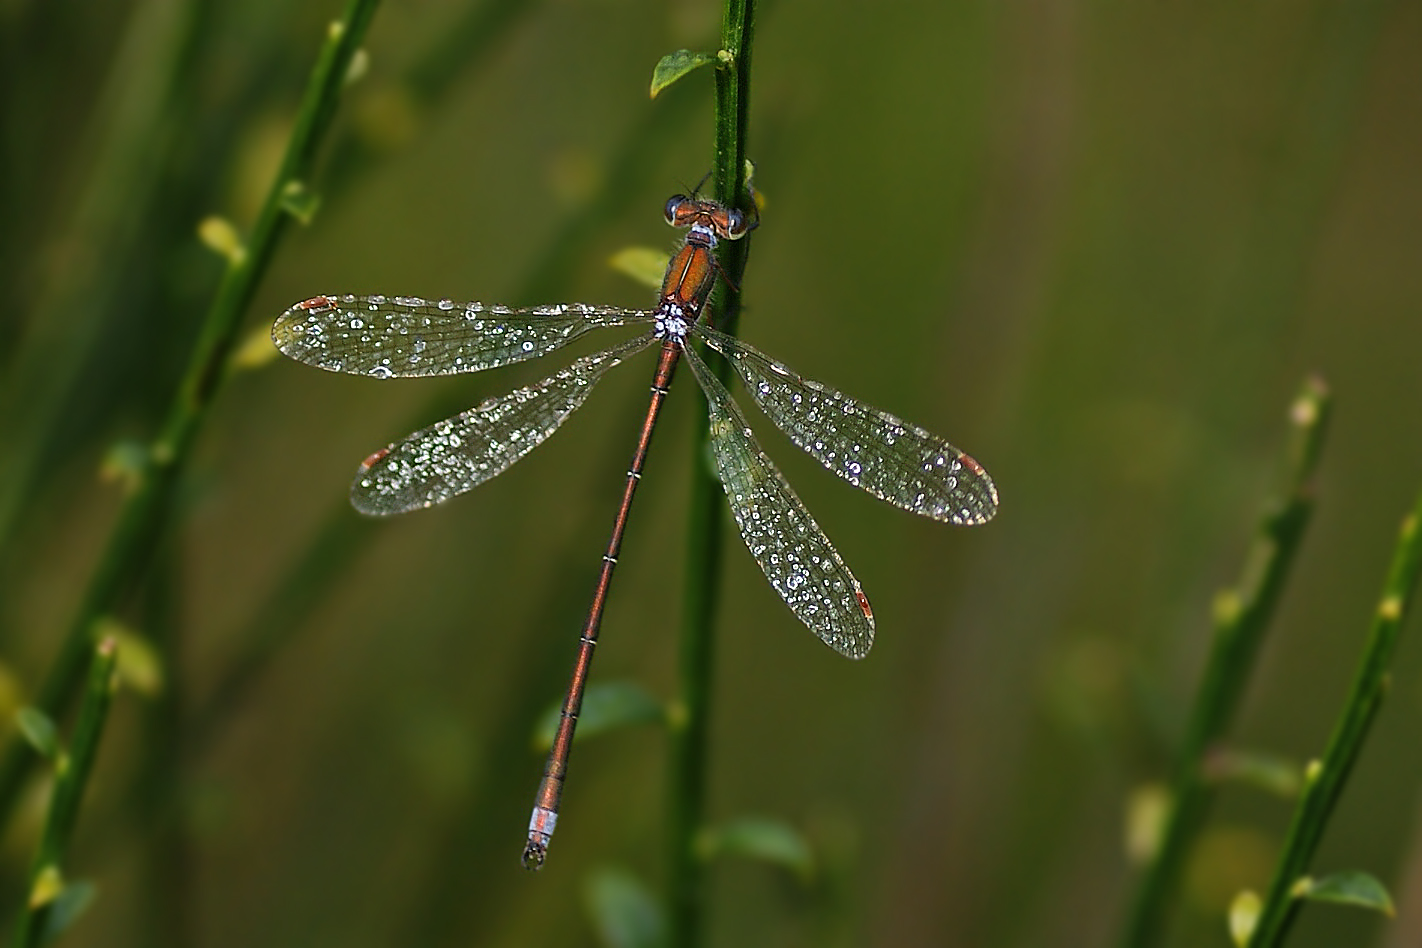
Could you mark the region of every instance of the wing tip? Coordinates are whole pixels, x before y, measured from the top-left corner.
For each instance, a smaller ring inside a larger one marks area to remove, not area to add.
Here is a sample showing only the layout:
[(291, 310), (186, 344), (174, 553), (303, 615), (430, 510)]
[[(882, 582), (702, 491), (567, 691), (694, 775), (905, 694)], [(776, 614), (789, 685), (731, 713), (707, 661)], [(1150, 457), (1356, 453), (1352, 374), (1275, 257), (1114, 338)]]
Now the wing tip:
[(338, 308), (338, 304), (334, 298), (324, 295), (318, 295), (292, 305), (274, 320), (270, 334), (272, 341), (284, 355), (306, 363), (311, 361), (305, 354), (307, 350), (303, 345), (310, 332), (308, 327), (316, 315), (330, 312)]
[(1000, 506), (999, 493), (995, 483), (982, 464), (969, 454), (960, 451), (958, 460), (975, 478), (966, 492), (973, 502), (970, 506), (966, 504), (953, 513), (950, 519), (954, 524), (967, 526), (984, 524), (995, 517)]

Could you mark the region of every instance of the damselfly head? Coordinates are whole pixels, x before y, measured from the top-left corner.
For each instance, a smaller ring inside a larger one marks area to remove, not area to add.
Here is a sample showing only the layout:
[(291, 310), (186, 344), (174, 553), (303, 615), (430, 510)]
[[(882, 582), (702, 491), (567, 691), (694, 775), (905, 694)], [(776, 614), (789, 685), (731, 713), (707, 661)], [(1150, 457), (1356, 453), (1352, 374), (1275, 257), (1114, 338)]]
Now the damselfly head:
[(667, 222), (674, 227), (690, 227), (719, 238), (733, 240), (741, 238), (758, 224), (758, 220), (749, 221), (741, 210), (727, 207), (715, 201), (678, 194), (668, 199), (664, 211)]

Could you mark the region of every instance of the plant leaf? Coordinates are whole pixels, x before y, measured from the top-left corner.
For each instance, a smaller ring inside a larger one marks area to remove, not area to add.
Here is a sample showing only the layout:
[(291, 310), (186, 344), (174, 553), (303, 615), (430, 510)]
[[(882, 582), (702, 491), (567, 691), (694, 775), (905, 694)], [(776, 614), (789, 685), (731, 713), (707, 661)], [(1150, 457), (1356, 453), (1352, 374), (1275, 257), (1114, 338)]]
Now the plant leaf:
[(230, 365), (235, 370), (250, 370), (262, 367), (276, 360), (280, 353), (272, 341), (269, 327), (262, 325), (253, 329), (234, 349), (230, 359)]
[(1261, 899), (1254, 891), (1243, 890), (1236, 895), (1231, 904), (1228, 915), (1228, 922), (1232, 941), (1240, 948), (1245, 948), (1256, 927), (1262, 906)]
[[(582, 740), (613, 729), (632, 725), (665, 722), (666, 711), (660, 702), (637, 683), (626, 681), (611, 681), (589, 686), (585, 693), (579, 717), (575, 740)], [(561, 705), (552, 705), (542, 716), (534, 733), (534, 747), (546, 751), (552, 744), (560, 719)]]
[(125, 492), (131, 494), (137, 489), (146, 473), (149, 465), (149, 451), (148, 446), (133, 440), (124, 439), (114, 443), (106, 453), (99, 466), (99, 478), (106, 482), (115, 482), (120, 484)]
[(598, 941), (607, 948), (664, 948), (667, 936), (666, 920), (660, 905), (640, 879), (625, 870), (605, 867), (591, 873), (584, 892), (585, 904), (598, 934)]
[(197, 233), (200, 241), (207, 247), (229, 262), (234, 263), (241, 261), (245, 256), (246, 248), (236, 226), (227, 218), (217, 215), (210, 215), (199, 222)]
[(1218, 782), (1232, 781), (1251, 786), (1284, 799), (1292, 799), (1297, 796), (1302, 782), (1303, 770), (1298, 763), (1283, 756), (1254, 751), (1220, 750), (1210, 754), (1205, 761), (1206, 777)]
[(1168, 788), (1159, 783), (1150, 783), (1139, 787), (1131, 792), (1127, 802), (1126, 823), (1126, 852), (1133, 865), (1144, 865), (1156, 856), (1164, 829), (1171, 813), (1172, 802)]
[(314, 218), (320, 206), (320, 195), (308, 188), (303, 181), (292, 180), (283, 187), (280, 197), (281, 208), (304, 226), (308, 226)]
[(165, 667), (163, 658), (153, 643), (135, 629), (110, 617), (104, 617), (96, 626), (96, 638), (113, 638), (117, 649), (117, 674), (122, 683), (145, 698), (153, 698), (162, 693), (165, 682)]
[(1394, 904), (1386, 888), (1377, 878), (1366, 872), (1351, 870), (1332, 874), (1321, 879), (1310, 880), (1306, 886), (1296, 887), (1295, 895), (1313, 901), (1350, 905), (1375, 910), (1390, 917), (1395, 915)]
[(53, 901), (50, 907), (40, 939), (40, 944), (48, 944), (68, 930), (89, 907), (97, 896), (97, 887), (92, 883), (80, 880), (66, 885)]
[(666, 55), (659, 61), (654, 69), (649, 95), (654, 98), (663, 90), (686, 75), (704, 66), (718, 61), (714, 55), (682, 49)]
[(16, 711), (16, 723), (27, 743), (42, 756), (48, 760), (56, 761), (62, 752), (56, 725), (52, 719), (38, 708), (27, 706)]
[(633, 246), (620, 250), (609, 259), (609, 264), (616, 270), (644, 285), (657, 289), (661, 287), (669, 259), (668, 254), (664, 251), (648, 247)]
[(808, 881), (814, 873), (814, 858), (808, 843), (799, 831), (784, 821), (760, 817), (744, 817), (724, 824), (709, 831), (704, 840), (706, 856), (741, 856), (769, 863), (789, 870), (803, 881)]

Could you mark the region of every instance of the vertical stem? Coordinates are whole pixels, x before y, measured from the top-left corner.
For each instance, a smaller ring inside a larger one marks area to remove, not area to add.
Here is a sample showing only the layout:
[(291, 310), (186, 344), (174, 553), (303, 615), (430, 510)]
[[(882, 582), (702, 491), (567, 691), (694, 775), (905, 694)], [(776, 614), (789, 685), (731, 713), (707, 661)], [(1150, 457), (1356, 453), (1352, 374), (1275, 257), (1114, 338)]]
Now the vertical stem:
[(165, 540), (143, 592), (141, 627), (148, 630), (166, 670), (156, 694), (145, 695), (141, 710), (145, 740), (135, 756), (138, 767), (136, 779), (128, 790), (127, 810), (132, 814), (141, 839), (138, 849), (142, 894), (137, 904), (142, 943), (148, 948), (176, 948), (193, 943), (193, 855), (184, 808), (186, 696), (181, 630), (182, 592), (186, 587), (180, 545), (171, 534)]
[[(380, 0), (349, 0), (343, 20), (332, 23), (314, 66), (280, 170), (268, 194), (246, 245), (232, 254), (160, 433), (147, 450), (133, 490), (126, 498), (55, 660), (40, 687), (36, 704), (52, 717), (59, 717), (77, 693), (92, 646), (92, 630), (97, 620), (117, 607), (152, 560), (181, 473), (225, 373), (228, 358), (244, 314), (288, 221), (290, 202), (307, 193), (317, 151), (330, 124), (354, 58)], [(0, 825), (10, 816), (23, 778), (34, 758), (23, 743), (13, 737), (0, 755)]]
[(88, 684), (70, 748), (58, 757), (54, 790), (39, 847), (32, 869), (26, 902), (21, 911), (13, 944), (18, 948), (30, 948), (46, 941), (51, 910), (63, 892), (62, 862), (70, 841), (91, 770), (96, 757), (114, 687), (117, 648), (113, 639), (107, 638), (91, 651)]
[[(712, 632), (715, 618), (724, 510), (722, 491), (709, 463), (709, 419), (698, 413), (688, 526), (688, 547), (678, 660), (680, 701), (672, 718), (668, 810), (669, 829), (668, 902), (669, 944), (693, 948), (703, 943), (704, 866), (697, 845), (704, 818), (711, 680), (713, 661)], [(751, 45), (754, 20), (754, 0), (726, 0), (722, 36), (723, 63), (715, 70), (715, 161), (712, 174), (716, 199), (727, 205), (746, 208), (745, 167)], [(725, 332), (734, 332), (739, 312), (739, 290), (750, 241), (721, 241), (718, 256), (724, 276), (723, 291), (711, 304), (713, 320)], [(724, 381), (730, 370), (723, 360), (715, 359), (711, 363)]]
[[(36, 267), (29, 253), (15, 255), (13, 264), (46, 273), (31, 310), (20, 317), (26, 324), (16, 345), (8, 347), (0, 374), (0, 442), (6, 445), (6, 476), (0, 480), (0, 548), (19, 558), (24, 555), (14, 548), (19, 520), (32, 503), (64, 429), (64, 413), (84, 381), (84, 368), (116, 307), (108, 301), (126, 293), (125, 280), (133, 259), (127, 250), (146, 241), (143, 220), (162, 216), (158, 209), (171, 184), (164, 178), (174, 146), (173, 126), (189, 115), (190, 101), (182, 92), (206, 14), (201, 3), (144, 0), (131, 6), (98, 102), (85, 117), (81, 141), (83, 175), (69, 219), (47, 232), (51, 216), (34, 204), (33, 169), (7, 168), (5, 187), (13, 187), (0, 202), (7, 212), (5, 241), (11, 246), (31, 243), (37, 226), (49, 253), (63, 246), (64, 268)], [(10, 74), (15, 110), (7, 113), (15, 138), (37, 135), (34, 129), (21, 130), (24, 116), (37, 114), (19, 90), (34, 79), (19, 69)], [(43, 54), (28, 36), (17, 36), (15, 48), (5, 50), (6, 64)], [(19, 24), (9, 20), (4, 29), (20, 31)]]
[(1205, 778), (1205, 761), (1231, 724), (1255, 666), (1255, 659), (1313, 510), (1312, 479), (1327, 426), (1331, 401), (1322, 380), (1307, 379), (1289, 411), (1291, 431), (1283, 492), (1264, 512), (1238, 587), (1217, 598), (1214, 632), (1211, 649), (1175, 766), (1171, 787), (1171, 810), (1153, 858), (1143, 873), (1120, 939), (1121, 948), (1144, 948), (1157, 943), (1164, 918), (1174, 899), (1183, 869), (1214, 798), (1214, 789)]
[(1272, 881), (1249, 941), (1248, 948), (1274, 948), (1282, 943), (1309, 888), (1306, 873), (1390, 685), (1392, 660), (1422, 572), (1422, 492), (1404, 519), (1366, 645), (1346, 703), (1321, 760), (1312, 761), (1306, 769), (1304, 785)]

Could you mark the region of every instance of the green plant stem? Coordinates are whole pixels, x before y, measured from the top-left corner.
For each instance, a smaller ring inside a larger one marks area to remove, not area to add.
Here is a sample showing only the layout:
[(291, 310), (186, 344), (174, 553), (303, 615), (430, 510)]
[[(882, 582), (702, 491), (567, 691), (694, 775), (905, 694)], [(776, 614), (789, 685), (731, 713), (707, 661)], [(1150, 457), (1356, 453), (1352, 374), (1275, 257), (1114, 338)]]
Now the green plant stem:
[(138, 832), (137, 851), (142, 898), (137, 901), (141, 943), (147, 948), (175, 948), (192, 943), (194, 908), (194, 842), (189, 833), (185, 738), (188, 679), (176, 670), (186, 668), (181, 629), (182, 594), (187, 585), (178, 537), (170, 533), (162, 544), (142, 590), (139, 621), (168, 670), (156, 694), (142, 695), (141, 712), (144, 741), (133, 757), (137, 764), (136, 778), (128, 785), (124, 806)]
[[(709, 418), (698, 412), (687, 535), (688, 549), (678, 655), (679, 702), (672, 716), (670, 766), (668, 785), (668, 861), (667, 895), (669, 944), (691, 948), (703, 942), (704, 863), (697, 843), (704, 821), (711, 678), (714, 661), (712, 635), (720, 573), (722, 528), (725, 504), (709, 461)], [(715, 70), (715, 158), (712, 172), (716, 199), (729, 206), (746, 208), (745, 151), (754, 9), (753, 0), (726, 0), (721, 49), (730, 58)], [(745, 265), (749, 240), (722, 241), (718, 259), (724, 275), (724, 291), (712, 304), (713, 319), (722, 330), (734, 334), (739, 314), (739, 288)], [(729, 376), (729, 366), (719, 359), (711, 363), (724, 382)]]
[(14, 944), (17, 948), (30, 948), (43, 942), (50, 913), (62, 888), (62, 861), (69, 844), (100, 741), (114, 687), (117, 647), (113, 638), (105, 638), (93, 651), (86, 687), (70, 750), (61, 754), (56, 764), (55, 784), (37, 855), (32, 867), (26, 901), (20, 913)]
[(1301, 905), (1294, 888), (1302, 881), (1390, 685), (1390, 664), (1422, 570), (1422, 492), (1413, 509), (1403, 522), (1378, 606), (1375, 612), (1369, 638), (1342, 713), (1321, 760), (1312, 762), (1306, 770), (1304, 785), (1275, 872), (1248, 945), (1252, 948), (1268, 948), (1281, 944)]
[(1254, 668), (1259, 647), (1286, 580), (1313, 509), (1311, 481), (1326, 430), (1331, 400), (1321, 380), (1307, 379), (1290, 410), (1291, 433), (1283, 497), (1271, 503), (1261, 519), (1238, 587), (1220, 595), (1216, 601), (1212, 647), (1177, 760), (1170, 790), (1171, 808), (1153, 859), (1143, 875), (1120, 942), (1122, 948), (1142, 948), (1155, 944), (1167, 909), (1173, 902), (1183, 868), (1214, 797), (1214, 789), (1204, 773), (1209, 755), (1229, 727)]
[[(290, 217), (285, 204), (305, 191), (320, 143), (329, 128), (352, 62), (380, 0), (350, 0), (343, 19), (331, 24), (312, 73), (279, 171), (267, 196), (246, 246), (232, 254), (160, 433), (146, 453), (136, 483), (124, 501), (116, 523), (55, 660), (41, 685), (36, 704), (53, 718), (61, 715), (79, 685), (95, 621), (118, 606), (150, 563), (180, 475), (225, 372), (227, 359), (247, 307)], [(33, 757), (26, 745), (13, 737), (0, 762), (0, 822), (8, 820), (25, 772)]]
[[(163, 159), (172, 138), (172, 109), (183, 68), (191, 54), (202, 4), (150, 0), (134, 5), (98, 105), (88, 113), (81, 152), (87, 156), (84, 180), (70, 217), (46, 242), (63, 249), (64, 269), (55, 271), (28, 314), (26, 334), (14, 351), (5, 353), (5, 369), (0, 375), (0, 443), (7, 444), (6, 476), (0, 480), (0, 551), (10, 547), (19, 518), (32, 503), (34, 490), (64, 426), (59, 421), (94, 348), (125, 272), (125, 250), (141, 233), (140, 221), (155, 213), (154, 197), (161, 193)], [(24, 204), (24, 196), (15, 194), (16, 204)]]

